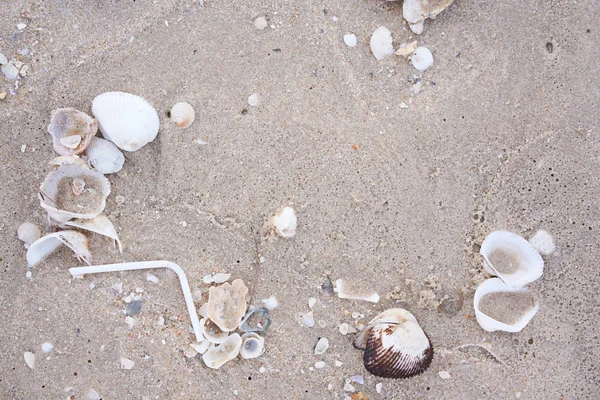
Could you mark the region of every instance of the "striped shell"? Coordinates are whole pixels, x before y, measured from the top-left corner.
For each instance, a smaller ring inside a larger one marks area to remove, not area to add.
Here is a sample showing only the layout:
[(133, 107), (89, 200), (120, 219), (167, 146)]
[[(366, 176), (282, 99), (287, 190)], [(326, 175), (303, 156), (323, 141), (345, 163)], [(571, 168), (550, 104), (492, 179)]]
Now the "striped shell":
[(365, 367), (372, 374), (380, 377), (397, 379), (411, 377), (422, 373), (428, 368), (432, 361), (434, 351), (429, 339), (412, 314), (404, 309), (396, 308), (387, 310), (375, 317), (363, 331), (355, 338), (354, 347), (365, 351), (363, 359)]

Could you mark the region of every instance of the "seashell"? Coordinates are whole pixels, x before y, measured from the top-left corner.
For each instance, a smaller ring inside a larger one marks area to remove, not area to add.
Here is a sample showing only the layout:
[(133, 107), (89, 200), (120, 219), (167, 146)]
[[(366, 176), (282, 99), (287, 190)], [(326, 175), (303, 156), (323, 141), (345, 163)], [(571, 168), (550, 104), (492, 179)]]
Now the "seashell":
[(356, 35), (351, 33), (348, 33), (344, 35), (343, 39), (345, 44), (349, 47), (355, 47), (357, 44), (357, 40)]
[(399, 49), (394, 53), (397, 55), (406, 57), (413, 53), (417, 47), (417, 41), (414, 41), (410, 43), (402, 43)]
[(270, 311), (271, 311), (278, 307), (278, 301), (276, 297), (274, 296), (272, 296), (267, 299), (260, 300), (264, 303), (264, 304), (266, 308)]
[(218, 344), (222, 343), (226, 340), (229, 335), (229, 333), (220, 329), (213, 321), (208, 318), (202, 318), (200, 321), (200, 331), (209, 342)]
[(132, 94), (121, 92), (108, 92), (99, 95), (93, 100), (92, 111), (97, 120), (104, 138), (112, 142), (123, 150), (132, 152), (139, 149), (156, 138), (160, 124), (157, 112), (145, 99)]
[(391, 34), (388, 28), (382, 26), (376, 29), (373, 33), (370, 40), (370, 47), (373, 54), (378, 61), (392, 54), (394, 54), (393, 41)]
[(76, 155), (71, 155), (73, 156), (59, 156), (52, 159), (49, 163), (49, 165), (54, 166), (69, 165), (73, 165), (73, 164), (88, 168), (88, 164), (82, 159)]
[(539, 305), (534, 296), (530, 294), (526, 288), (513, 287), (506, 285), (501, 279), (493, 278), (484, 281), (478, 287), (474, 296), (474, 307), (477, 321), (482, 328), (487, 331), (492, 332), (499, 330), (509, 332), (519, 332), (524, 328), (538, 311)]
[(266, 331), (271, 324), (271, 320), (268, 316), (269, 310), (265, 307), (257, 308), (251, 305), (250, 305), (247, 312), (243, 318), (238, 328), (244, 332), (251, 332)]
[(342, 279), (336, 279), (334, 291), (338, 294), (338, 297), (343, 299), (362, 300), (371, 302), (376, 303), (379, 301), (380, 297), (373, 289), (369, 288), (362, 287), (357, 283)]
[[(75, 164), (63, 164), (56, 170), (50, 173), (40, 186), (40, 199), (41, 207), (45, 209), (53, 220), (61, 223), (73, 218), (88, 219), (94, 218), (104, 210), (106, 203), (106, 199), (110, 193), (110, 182), (100, 173)], [(85, 190), (77, 196), (73, 192), (72, 182), (76, 179), (84, 180)]]
[(227, 362), (237, 357), (240, 352), (240, 349), (242, 345), (242, 340), (239, 334), (235, 333), (226, 339), (223, 343), (208, 350), (202, 357), (203, 360), (207, 367), (214, 369), (218, 369)]
[(527, 241), (520, 236), (510, 232), (504, 231), (496, 231), (491, 233), (486, 237), (481, 246), (480, 252), (484, 259), (484, 269), (491, 274), (497, 276), (508, 285), (517, 287), (521, 287), (536, 280), (543, 274), (544, 262), (542, 258), (535, 248)]
[(52, 111), (51, 116), (51, 121), (48, 127), (48, 132), (53, 136), (53, 147), (56, 152), (64, 156), (78, 154), (82, 153), (88, 146), (98, 130), (98, 122), (88, 115), (74, 108), (61, 108)]
[(542, 255), (546, 256), (551, 254), (556, 250), (556, 245), (552, 236), (548, 231), (542, 230), (538, 230), (534, 235), (529, 238), (529, 243)]
[(118, 247), (120, 253), (122, 253), (122, 246), (115, 228), (114, 226), (107, 216), (103, 214), (99, 214), (98, 216), (92, 219), (79, 219), (65, 222), (63, 225), (72, 227), (93, 232), (101, 235), (106, 236), (114, 240)]
[(231, 276), (231, 274), (221, 273), (216, 273), (214, 274), (209, 274), (203, 277), (203, 282), (206, 284), (210, 284), (215, 283), (220, 284), (225, 282), (229, 280)]
[(24, 355), (24, 360), (27, 365), (30, 369), (34, 369), (35, 367), (36, 361), (35, 354), (31, 352), (25, 352)]
[(41, 235), (41, 231), (39, 227), (34, 224), (29, 222), (25, 222), (18, 227), (17, 231), (17, 235), (18, 239), (24, 242), (25, 248), (27, 248), (34, 242), (39, 239)]
[(429, 339), (412, 314), (404, 309), (396, 308), (386, 310), (371, 320), (369, 324), (354, 340), (354, 347), (365, 351), (363, 359), (366, 369), (374, 375), (386, 378), (406, 378), (423, 373), (431, 364), (433, 357), (433, 348)]
[(301, 313), (298, 315), (300, 324), (304, 326), (309, 328), (314, 327), (315, 323), (314, 319), (314, 315), (313, 311), (310, 311), (306, 313)]
[(114, 143), (100, 138), (94, 137), (87, 149), (86, 154), (88, 158), (89, 166), (103, 174), (107, 174), (119, 172), (123, 167), (125, 159), (123, 154)]
[(91, 255), (89, 251), (88, 242), (86, 236), (79, 232), (67, 230), (53, 233), (46, 235), (37, 240), (30, 245), (27, 252), (27, 262), (29, 267), (33, 267), (37, 265), (57, 249), (63, 243), (74, 252), (79, 261), (84, 262), (91, 266)]
[(325, 353), (325, 352), (329, 347), (329, 342), (327, 338), (321, 337), (318, 341), (315, 347), (314, 352), (315, 355), (320, 355)]
[(451, 4), (455, 0), (404, 0), (403, 7), (403, 15), (405, 19), (409, 24), (411, 30), (416, 34), (421, 34), (423, 31), (425, 19), (429, 18), (433, 19)]
[(228, 332), (237, 329), (245, 313), (247, 306), (245, 297), (248, 292), (248, 289), (241, 279), (235, 279), (232, 284), (224, 283), (219, 286), (209, 288), (208, 313), (208, 317), (222, 330)]
[(294, 210), (290, 207), (284, 207), (282, 211), (278, 214), (274, 216), (272, 221), (275, 228), (276, 233), (280, 236), (284, 238), (292, 238), (295, 234), (296, 229), (297, 225), (297, 218)]
[(256, 358), (260, 356), (264, 353), (265, 349), (264, 344), (264, 338), (253, 332), (247, 332), (242, 335), (242, 345), (240, 349), (240, 354), (242, 358), (247, 359), (251, 359)]
[(175, 103), (170, 112), (170, 117), (172, 122), (179, 127), (184, 128), (188, 127), (194, 122), (195, 118), (195, 114), (194, 110), (192, 106), (186, 102)]
[(210, 341), (208, 339), (204, 339), (199, 343), (191, 343), (190, 345), (197, 353), (202, 354), (206, 353), (213, 344), (214, 347), (214, 344)]
[(72, 182), (72, 191), (75, 196), (78, 196), (82, 194), (85, 188), (85, 182), (83, 179), (79, 178), (75, 178)]
[(421, 46), (422, 47), (417, 47), (411, 57), (411, 62), (414, 68), (421, 72), (426, 70), (433, 65), (433, 56), (430, 50), (425, 47)]

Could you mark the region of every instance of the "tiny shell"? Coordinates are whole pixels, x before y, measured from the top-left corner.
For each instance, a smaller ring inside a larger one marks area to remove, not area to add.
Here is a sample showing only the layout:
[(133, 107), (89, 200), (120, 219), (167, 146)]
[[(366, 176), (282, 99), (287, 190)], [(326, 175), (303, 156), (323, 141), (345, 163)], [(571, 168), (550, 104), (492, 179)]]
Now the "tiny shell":
[(409, 24), (411, 30), (417, 34), (422, 34), (425, 19), (429, 18), (433, 19), (451, 4), (455, 0), (404, 0), (403, 7), (403, 15), (405, 19)]
[(357, 44), (357, 39), (355, 35), (356, 34), (347, 33), (349, 34), (345, 34), (343, 38), (345, 44), (349, 47), (355, 47)]
[(284, 238), (291, 238), (295, 236), (296, 229), (297, 225), (297, 218), (294, 210), (290, 207), (284, 207), (282, 211), (278, 214), (273, 217), (273, 224), (275, 228), (276, 233), (280, 236)]
[(195, 113), (193, 107), (189, 103), (185, 102), (180, 102), (175, 104), (172, 108), (170, 112), (170, 117), (172, 122), (179, 127), (184, 128), (188, 127), (194, 122), (195, 118)]
[(372, 35), (370, 41), (370, 47), (373, 54), (378, 61), (392, 54), (394, 54), (393, 41), (391, 34), (388, 28), (382, 26), (376, 29)]
[(87, 149), (86, 154), (88, 158), (89, 166), (103, 174), (107, 174), (119, 172), (123, 167), (125, 159), (124, 155), (114, 143), (101, 138), (94, 137)]
[(200, 330), (204, 337), (209, 341), (217, 344), (222, 343), (226, 340), (229, 335), (229, 333), (220, 329), (213, 321), (205, 317), (200, 320)]
[(379, 302), (380, 297), (375, 291), (370, 288), (362, 287), (357, 283), (353, 282), (343, 279), (336, 279), (334, 291), (337, 293), (339, 298), (345, 299), (360, 300), (367, 301), (375, 303)]
[(86, 264), (91, 265), (91, 255), (89, 251), (87, 238), (81, 233), (74, 231), (60, 231), (43, 236), (31, 244), (27, 252), (27, 261), (29, 268), (37, 265), (53, 252), (63, 243), (74, 252), (74, 256)]
[(31, 352), (25, 352), (24, 355), (24, 360), (27, 365), (30, 369), (34, 369), (35, 367), (36, 357), (35, 359), (35, 354)]
[(39, 227), (34, 224), (29, 222), (25, 222), (18, 227), (17, 232), (17, 236), (19, 240), (23, 241), (26, 248), (27, 248), (34, 242), (39, 239), (41, 235), (41, 231)]
[(208, 312), (208, 316), (214, 323), (218, 325), (221, 330), (229, 332), (237, 329), (245, 314), (247, 306), (245, 297), (248, 292), (248, 289), (241, 279), (235, 279), (232, 284), (226, 283), (209, 289)]
[(542, 255), (546, 256), (551, 254), (555, 251), (556, 247), (555, 241), (552, 236), (548, 231), (544, 230), (538, 230), (534, 235), (529, 238), (530, 244)]
[(417, 47), (411, 57), (411, 62), (414, 68), (421, 72), (426, 70), (433, 65), (433, 56), (430, 50), (425, 47)]
[(121, 92), (108, 92), (99, 95), (92, 102), (92, 112), (97, 119), (101, 131), (104, 137), (117, 145), (120, 149), (131, 152), (139, 149), (156, 138), (160, 125), (159, 117), (155, 109), (145, 99), (132, 94)]
[(398, 55), (406, 57), (413, 53), (417, 47), (417, 41), (414, 41), (410, 43), (403, 43), (401, 44), (399, 49), (394, 53)]
[(207, 367), (214, 369), (218, 369), (227, 362), (237, 357), (240, 351), (242, 344), (242, 340), (239, 334), (235, 333), (230, 336), (221, 344), (208, 350), (202, 357), (203, 360)]
[(100, 214), (96, 217), (88, 220), (84, 219), (79, 219), (65, 222), (64, 225), (73, 227), (84, 230), (90, 231), (101, 235), (106, 236), (114, 240), (118, 247), (120, 253), (122, 253), (122, 246), (115, 228), (111, 221), (104, 214)]
[(88, 115), (74, 108), (62, 108), (51, 111), (51, 121), (48, 127), (48, 131), (52, 136), (54, 150), (61, 155), (69, 155), (80, 154), (87, 148), (98, 129), (98, 122)]
[(320, 355), (324, 353), (329, 347), (329, 342), (327, 338), (321, 337), (318, 341), (315, 347), (314, 352), (315, 355)]
[(135, 363), (132, 360), (122, 357), (120, 359), (120, 365), (121, 369), (125, 369), (128, 370), (132, 369)]
[(278, 301), (276, 297), (274, 296), (269, 297), (271, 298), (261, 300), (265, 305), (266, 308), (271, 311), (278, 307)]
[(264, 353), (265, 349), (264, 344), (264, 338), (253, 332), (249, 332), (242, 335), (242, 345), (240, 349), (240, 354), (242, 358), (247, 359), (251, 359), (256, 358), (260, 356)]
[(223, 283), (227, 281), (231, 278), (231, 274), (223, 273), (217, 273), (215, 274), (210, 274), (203, 277), (203, 282), (206, 284), (210, 284), (214, 283), (219, 284)]

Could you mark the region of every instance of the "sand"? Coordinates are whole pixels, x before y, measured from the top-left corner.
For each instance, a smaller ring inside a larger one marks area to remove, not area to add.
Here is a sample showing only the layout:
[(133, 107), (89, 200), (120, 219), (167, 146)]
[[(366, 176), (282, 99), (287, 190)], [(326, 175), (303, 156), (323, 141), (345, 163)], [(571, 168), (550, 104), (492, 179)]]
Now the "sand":
[(491, 264), (499, 273), (511, 274), (522, 268), (521, 264), (520, 259), (517, 254), (501, 249), (495, 249), (490, 253), (488, 257)]
[[(365, 385), (355, 384), (369, 399), (516, 399), (585, 399), (597, 397), (600, 381), (598, 244), (600, 239), (600, 143), (597, 82), (600, 75), (600, 9), (596, 1), (458, 1), (425, 26), (423, 35), (412, 35), (402, 18), (401, 1), (205, 1), (205, 8), (192, 0), (138, 1), (71, 1), (11, 0), (0, 6), (0, 53), (17, 58), (30, 67), (13, 96), (15, 84), (0, 78), (0, 91), (9, 93), (0, 103), (0, 239), (2, 244), (0, 278), (0, 399), (84, 399), (92, 389), (104, 399), (344, 399), (345, 378), (364, 375)], [(145, 271), (95, 275), (73, 281), (67, 270), (79, 264), (65, 245), (26, 275), (25, 251), (15, 232), (22, 221), (36, 222), (46, 234), (52, 231), (35, 192), (51, 168), (47, 163), (55, 156), (47, 129), (52, 109), (71, 106), (90, 114), (93, 97), (114, 89), (142, 96), (157, 109), (162, 124), (156, 140), (127, 156), (122, 172), (108, 176), (112, 184), (106, 210), (124, 244), (124, 254), (115, 253), (109, 241), (97, 235), (89, 236), (94, 263), (166, 259), (184, 267), (193, 290), (208, 291), (201, 278), (210, 272), (224, 272), (244, 281), (253, 293), (252, 305), (275, 294), (279, 302), (265, 339), (266, 353), (254, 360), (230, 362), (216, 371), (185, 355), (193, 336), (176, 275), (164, 270), (151, 271), (160, 282), (147, 282)], [(473, 314), (473, 283), (482, 279), (479, 245), (488, 233), (501, 229), (527, 236), (542, 228), (553, 234), (558, 248), (546, 261), (544, 275), (532, 284), (540, 300), (540, 311), (520, 334), (482, 331)], [(353, 335), (342, 335), (337, 328), (342, 322), (353, 325), (352, 312), (364, 313), (363, 324), (387, 308), (402, 306), (414, 314), (437, 351), (430, 369), (418, 377), (397, 381), (378, 379), (363, 369), (362, 352), (352, 347)], [(369, 52), (369, 36), (381, 25), (392, 31), (395, 47), (415, 39), (433, 51), (434, 65), (421, 75), (404, 59), (393, 55), (378, 62)], [(358, 275), (382, 297), (378, 304), (339, 299), (320, 288), (324, 281)], [(276, 239), (265, 234), (272, 215), (288, 204), (296, 210), (299, 224), (293, 239)], [(126, 324), (123, 304), (110, 288), (121, 281), (125, 294), (142, 288), (143, 307), (132, 328)], [(451, 314), (418, 303), (420, 290), (432, 291), (439, 302), (445, 293), (463, 292), (461, 307)], [(193, 124), (182, 130), (168, 120), (167, 112), (180, 101), (191, 103), (197, 115)], [(314, 328), (301, 327), (294, 317), (307, 310), (308, 297), (317, 298)], [(474, 348), (452, 350), (463, 343), (488, 343), (508, 368)], [(320, 336), (329, 338), (330, 348), (320, 357), (312, 351)], [(399, 304), (385, 296), (396, 287), (408, 296)], [(27, 350), (36, 354), (36, 369), (29, 369), (22, 356)], [(422, 287), (429, 274), (439, 277), (439, 288)], [(355, 34), (359, 43), (351, 49), (342, 39), (347, 32)], [(132, 370), (120, 370), (120, 357), (135, 361)], [(261, 15), (270, 27), (257, 31), (253, 22)], [(419, 94), (413, 92), (413, 73), (422, 80)], [(258, 93), (259, 105), (248, 107), (248, 96)], [(45, 341), (55, 346), (47, 355), (40, 350)], [(318, 360), (327, 363), (323, 369), (310, 369)], [(438, 371), (449, 371), (450, 379), (440, 379)], [(256, 265), (257, 248), (264, 261)], [(414, 291), (404, 284), (410, 277)]]

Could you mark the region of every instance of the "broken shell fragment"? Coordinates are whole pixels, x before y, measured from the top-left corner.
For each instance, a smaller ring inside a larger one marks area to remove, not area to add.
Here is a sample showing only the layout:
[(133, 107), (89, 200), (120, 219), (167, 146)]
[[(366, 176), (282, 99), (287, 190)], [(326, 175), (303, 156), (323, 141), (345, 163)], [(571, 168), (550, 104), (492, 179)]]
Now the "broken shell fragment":
[(526, 240), (517, 234), (505, 231), (496, 231), (491, 233), (486, 237), (481, 246), (480, 252), (484, 259), (484, 269), (491, 274), (497, 276), (509, 286), (521, 287), (536, 280), (543, 274), (544, 262), (537, 250)]
[(98, 122), (101, 131), (105, 139), (109, 140), (123, 150), (132, 152), (139, 149), (156, 138), (160, 125), (159, 117), (154, 107), (144, 99), (132, 94), (121, 92), (108, 92), (99, 95), (93, 100), (92, 111)]
[(291, 238), (295, 236), (296, 229), (297, 225), (297, 218), (294, 210), (290, 207), (284, 207), (282, 211), (278, 214), (273, 217), (273, 224), (275, 228), (276, 233), (280, 236), (284, 238)]
[(98, 122), (88, 115), (74, 108), (62, 108), (51, 111), (51, 121), (48, 127), (48, 132), (52, 135), (53, 141), (53, 147), (56, 152), (62, 155), (69, 155), (80, 154), (87, 148), (98, 129)]
[(209, 318), (223, 330), (228, 332), (237, 329), (246, 311), (247, 305), (245, 297), (248, 292), (248, 289), (241, 279), (235, 279), (232, 284), (226, 283), (209, 289), (208, 312)]
[(556, 247), (555, 241), (552, 236), (548, 231), (544, 230), (538, 230), (534, 235), (529, 238), (529, 243), (542, 255), (546, 256), (551, 254), (555, 251)]
[(208, 350), (202, 357), (203, 360), (207, 367), (214, 369), (218, 369), (227, 362), (237, 357), (240, 352), (240, 349), (242, 345), (242, 340), (239, 334), (235, 333), (226, 339), (223, 343)]
[(49, 163), (49, 165), (53, 166), (70, 165), (74, 164), (77, 165), (87, 168), (88, 164), (82, 159), (78, 156), (77, 155), (74, 155), (70, 156), (59, 156), (52, 159)]
[(416, 48), (414, 52), (411, 57), (411, 62), (414, 68), (421, 72), (426, 70), (433, 65), (433, 56), (430, 50), (425, 47), (421, 46), (421, 47)]
[(433, 348), (427, 336), (411, 313), (403, 309), (395, 308), (387, 310), (375, 317), (363, 331), (355, 338), (354, 345), (357, 349), (365, 350), (363, 360), (366, 369), (374, 375), (386, 378), (406, 378), (423, 373), (431, 364), (433, 357)]
[[(40, 199), (41, 207), (47, 210), (49, 217), (58, 222), (64, 222), (73, 218), (90, 219), (94, 218), (104, 210), (106, 203), (106, 199), (110, 193), (110, 182), (102, 174), (76, 164), (64, 164), (48, 175), (40, 186)], [(84, 182), (85, 189), (79, 195), (75, 195), (73, 184), (76, 179)]]
[(208, 318), (202, 318), (200, 321), (200, 330), (206, 339), (212, 343), (216, 343), (217, 344), (222, 343), (226, 340), (229, 335), (229, 333), (220, 329), (215, 323)]
[(84, 219), (78, 219), (71, 221), (67, 221), (62, 225), (74, 227), (80, 229), (90, 231), (101, 235), (106, 236), (114, 240), (118, 247), (120, 253), (122, 253), (122, 246), (115, 228), (114, 226), (107, 216), (103, 214), (99, 214), (97, 217), (88, 220)]
[(388, 56), (394, 54), (393, 41), (391, 34), (388, 28), (382, 26), (376, 29), (373, 33), (370, 40), (370, 47), (373, 54), (378, 61), (379, 61)]
[(265, 349), (264, 344), (264, 338), (253, 332), (243, 333), (242, 338), (242, 345), (240, 349), (240, 354), (242, 358), (247, 359), (251, 359), (256, 358), (260, 356), (264, 353)]
[(61, 231), (49, 234), (42, 237), (31, 244), (27, 252), (27, 261), (29, 268), (37, 265), (53, 252), (63, 243), (74, 252), (79, 261), (84, 262), (91, 266), (91, 255), (89, 251), (87, 238), (81, 233), (74, 231)]
[(27, 248), (34, 242), (39, 239), (41, 235), (41, 231), (39, 227), (34, 224), (29, 222), (25, 222), (18, 227), (17, 231), (17, 235), (18, 239), (24, 242), (25, 248)]
[(85, 182), (83, 179), (79, 178), (75, 178), (72, 182), (72, 189), (74, 196), (78, 196), (82, 194), (85, 188)]
[(210, 284), (214, 283), (219, 284), (223, 283), (229, 280), (231, 276), (231, 274), (221, 273), (216, 273), (214, 274), (209, 274), (203, 277), (203, 282), (206, 284)]
[(329, 347), (329, 342), (327, 338), (321, 337), (318, 341), (315, 347), (314, 352), (315, 355), (320, 355), (324, 353)]
[(103, 174), (107, 174), (119, 172), (123, 167), (125, 157), (115, 144), (105, 139), (94, 137), (87, 149), (86, 154), (88, 158), (89, 166)]
[(419, 34), (423, 33), (424, 21), (428, 18), (435, 19), (435, 17), (450, 5), (455, 0), (404, 0), (403, 7), (403, 15), (405, 19), (409, 24), (410, 28), (414, 33)]
[(206, 339), (198, 343), (191, 343), (190, 345), (197, 353), (202, 354), (206, 353), (209, 349), (213, 343), (207, 339)]
[(414, 52), (417, 47), (417, 41), (414, 41), (410, 43), (403, 43), (401, 44), (399, 49), (394, 53), (397, 55), (407, 57)]
[(195, 118), (195, 113), (193, 107), (189, 103), (185, 102), (175, 103), (170, 112), (170, 117), (172, 122), (178, 127), (185, 128), (189, 126), (194, 122)]
[(268, 316), (269, 310), (265, 307), (257, 308), (251, 305), (250, 305), (246, 314), (242, 320), (240, 324), (239, 329), (245, 332), (259, 332), (266, 331), (271, 324), (271, 320)]
[(537, 312), (539, 308), (539, 304), (532, 294), (525, 288), (512, 287), (507, 285), (501, 280), (497, 278), (492, 278), (481, 283), (477, 289), (474, 296), (474, 307), (477, 321), (482, 328), (490, 333), (499, 330), (509, 332), (520, 332), (529, 322)]
[(35, 354), (31, 352), (25, 352), (23, 356), (24, 356), (24, 360), (27, 365), (30, 369), (34, 369), (36, 361)]
[(362, 287), (357, 283), (353, 282), (343, 279), (336, 279), (334, 291), (338, 294), (338, 297), (344, 299), (361, 300), (376, 303), (379, 301), (380, 297), (374, 290), (370, 288)]

